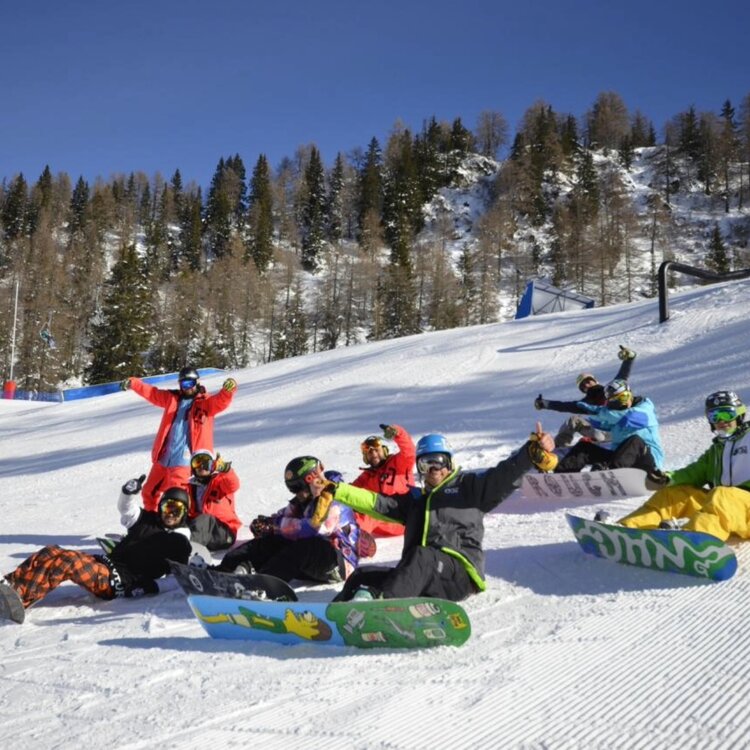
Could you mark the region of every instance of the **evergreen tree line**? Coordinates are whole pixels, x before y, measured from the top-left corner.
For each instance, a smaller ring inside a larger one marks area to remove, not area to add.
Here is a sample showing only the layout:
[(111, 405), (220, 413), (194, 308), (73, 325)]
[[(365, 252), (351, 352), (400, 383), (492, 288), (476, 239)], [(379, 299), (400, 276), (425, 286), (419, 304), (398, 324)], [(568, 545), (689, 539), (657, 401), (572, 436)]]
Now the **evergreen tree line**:
[[(20, 288), (13, 375), (22, 389), (54, 390), (63, 381), (106, 382), (127, 376), (176, 370), (187, 362), (232, 369), (342, 345), (498, 320), (502, 299), (517, 299), (528, 277), (547, 272), (555, 282), (595, 296), (600, 304), (655, 292), (655, 270), (679, 231), (670, 217), (672, 197), (696, 184), (727, 213), (745, 207), (750, 179), (750, 95), (743, 100), (738, 115), (728, 100), (718, 114), (683, 111), (667, 123), (659, 143), (652, 123), (640, 112), (631, 115), (618, 95), (607, 91), (580, 121), (539, 101), (529, 108), (509, 145), (507, 124), (500, 112), (483, 112), (472, 132), (460, 121), (427, 120), (418, 134), (397, 122), (383, 147), (377, 139), (326, 167), (315, 144), (304, 147), (273, 169), (260, 154), (249, 178), (240, 155), (220, 159), (206, 194), (194, 183), (185, 185), (178, 169), (169, 181), (137, 172), (90, 184), (46, 169), (33, 185), (21, 174), (3, 182), (0, 193), (0, 373), (9, 377), (14, 294)], [(440, 198), (441, 188), (462, 186), (462, 168), (468, 163), (486, 174), (486, 207), (470, 238), (457, 246), (456, 217)], [(656, 178), (645, 213), (636, 211), (623, 182), (640, 147), (648, 147)], [(711, 234), (707, 261), (717, 270), (729, 270), (743, 237), (723, 238), (717, 223)], [(646, 288), (642, 285), (643, 244), (649, 247)], [(495, 157), (506, 144), (510, 155), (499, 169)]]

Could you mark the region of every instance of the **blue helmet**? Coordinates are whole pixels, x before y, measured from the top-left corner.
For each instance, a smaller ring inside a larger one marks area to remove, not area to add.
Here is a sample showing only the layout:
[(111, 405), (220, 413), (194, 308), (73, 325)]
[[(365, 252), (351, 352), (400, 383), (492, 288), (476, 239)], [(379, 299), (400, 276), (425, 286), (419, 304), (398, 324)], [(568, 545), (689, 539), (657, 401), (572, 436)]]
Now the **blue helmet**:
[(418, 442), (416, 448), (416, 457), (418, 458), (424, 454), (433, 453), (444, 453), (451, 457), (453, 456), (453, 450), (445, 436), (438, 434), (426, 434)]
[(425, 458), (425, 466), (420, 466), (420, 458), (425, 457), (437, 458), (433, 454), (442, 454), (447, 456), (447, 468), (452, 470), (453, 466), (453, 450), (445, 436), (432, 433), (424, 436), (417, 442), (416, 451), (417, 467), (420, 474), (425, 474), (427, 471), (427, 465), (429, 458)]

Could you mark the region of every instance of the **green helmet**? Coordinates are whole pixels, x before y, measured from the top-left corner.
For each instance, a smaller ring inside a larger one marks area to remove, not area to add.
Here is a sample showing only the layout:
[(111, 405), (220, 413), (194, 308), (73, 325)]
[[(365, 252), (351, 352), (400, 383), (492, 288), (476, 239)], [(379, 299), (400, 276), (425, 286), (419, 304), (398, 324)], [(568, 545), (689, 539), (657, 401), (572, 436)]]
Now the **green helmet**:
[(295, 493), (307, 488), (309, 483), (305, 479), (312, 473), (319, 473), (323, 468), (321, 462), (316, 458), (312, 456), (303, 456), (292, 459), (287, 465), (284, 472), (284, 478), (287, 489), (292, 492)]

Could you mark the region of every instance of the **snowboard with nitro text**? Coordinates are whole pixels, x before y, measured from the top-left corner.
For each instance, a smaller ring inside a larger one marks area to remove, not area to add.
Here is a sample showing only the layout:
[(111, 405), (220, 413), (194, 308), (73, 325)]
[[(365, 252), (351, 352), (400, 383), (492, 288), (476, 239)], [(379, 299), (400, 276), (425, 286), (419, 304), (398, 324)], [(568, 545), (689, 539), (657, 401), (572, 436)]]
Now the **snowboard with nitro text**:
[(365, 649), (413, 649), (445, 645), (460, 646), (470, 637), (471, 627), (468, 615), (458, 603), (429, 598), (381, 599), (365, 601), (331, 602), (290, 602), (250, 601), (204, 596), (189, 596), (188, 601), (195, 615), (211, 638), (272, 641), (287, 644), (347, 645)]
[(567, 513), (566, 518), (580, 546), (586, 553), (617, 562), (656, 570), (679, 573), (719, 581), (731, 578), (737, 570), (737, 561), (733, 550), (719, 539), (708, 534), (692, 531), (657, 529), (652, 530), (636, 529), (586, 519)]
[(646, 474), (643, 470), (632, 468), (619, 468), (607, 470), (572, 473), (527, 473), (522, 476), (521, 494), (528, 499), (561, 500), (585, 500), (605, 501), (650, 494), (645, 484)]
[(288, 601), (297, 601), (297, 596), (293, 589), (284, 581), (273, 576), (261, 574), (237, 574), (219, 571), (205, 567), (197, 567), (170, 561), (170, 567), (178, 583), (187, 595), (203, 595), (224, 597), (238, 599)]

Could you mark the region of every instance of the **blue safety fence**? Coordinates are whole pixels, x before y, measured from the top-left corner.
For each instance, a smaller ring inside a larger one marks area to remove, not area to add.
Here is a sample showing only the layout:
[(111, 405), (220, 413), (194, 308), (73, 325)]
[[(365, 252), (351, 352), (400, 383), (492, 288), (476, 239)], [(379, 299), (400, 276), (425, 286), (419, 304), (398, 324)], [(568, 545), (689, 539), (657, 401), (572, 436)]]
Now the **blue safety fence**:
[[(16, 389), (13, 395), (13, 400), (27, 400), (57, 402), (70, 401), (106, 395), (120, 391), (121, 381), (66, 389), (55, 392), (41, 392), (34, 390), (29, 391)], [(169, 382), (176, 386), (178, 372), (169, 373), (143, 377), (142, 380), (151, 384)], [(202, 368), (198, 370), (200, 377), (206, 377), (224, 372), (224, 370), (216, 368)]]

